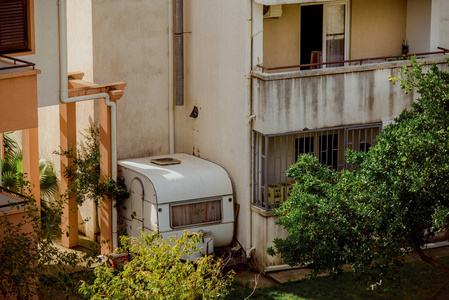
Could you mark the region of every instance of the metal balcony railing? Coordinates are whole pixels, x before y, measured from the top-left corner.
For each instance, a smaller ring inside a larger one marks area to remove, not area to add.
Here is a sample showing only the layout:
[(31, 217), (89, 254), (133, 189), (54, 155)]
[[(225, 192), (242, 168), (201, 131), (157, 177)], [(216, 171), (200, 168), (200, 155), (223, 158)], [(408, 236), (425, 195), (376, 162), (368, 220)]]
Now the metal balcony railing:
[(406, 54), (398, 56), (391, 56), (377, 57), (356, 59), (339, 61), (327, 62), (316, 63), (296, 65), (285, 66), (275, 67), (266, 67), (259, 64), (256, 66), (262, 69), (262, 71), (272, 71), (284, 69), (301, 68), (309, 67), (312, 69), (321, 68), (321, 66), (332, 65), (341, 65), (345, 66), (351, 63), (355, 63), (355, 65), (362, 65), (363, 62), (384, 60), (388, 61), (389, 59), (394, 60), (408, 59), (413, 56), (419, 57), (420, 56), (431, 55), (444, 54), (449, 53), (449, 49), (438, 47), (441, 51), (429, 52), (420, 53)]
[(30, 67), (34, 70), (35, 68), (35, 63), (34, 63), (19, 59), (3, 55), (0, 54), (0, 58), (1, 60), (5, 60), (4, 62), (8, 64), (5, 66), (1, 66), (0, 64), (0, 71), (5, 70), (21, 68)]
[(25, 205), (31, 200), (30, 198), (26, 196), (8, 189), (1, 186), (0, 187), (0, 192), (4, 192), (4, 193), (12, 195), (17, 197), (23, 199), (22, 201), (7, 203), (9, 204), (1, 204), (0, 206), (0, 210), (4, 208), (12, 208), (20, 206)]
[(345, 154), (348, 149), (359, 152), (366, 152), (372, 146), (376, 144), (376, 139), (382, 128), (382, 124), (378, 123), (356, 125), (304, 131), (293, 133), (264, 135), (255, 131), (253, 133), (253, 205), (268, 211), (278, 207), (283, 202), (289, 198), (294, 184), (293, 178), (287, 177), (286, 172), (297, 160), (298, 156), (302, 154), (309, 154), (317, 157), (319, 162), (336, 171), (347, 169), (352, 170), (355, 166), (347, 163)]

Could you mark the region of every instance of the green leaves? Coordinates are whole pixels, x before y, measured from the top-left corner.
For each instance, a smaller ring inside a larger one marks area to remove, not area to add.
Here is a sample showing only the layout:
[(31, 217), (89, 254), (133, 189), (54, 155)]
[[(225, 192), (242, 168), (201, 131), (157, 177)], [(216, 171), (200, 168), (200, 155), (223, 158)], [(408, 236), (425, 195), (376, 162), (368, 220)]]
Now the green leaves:
[(434, 234), (448, 228), (449, 212), (449, 112), (449, 73), (432, 66), (428, 72), (423, 72), (423, 66), (412, 60), (412, 68), (403, 70), (401, 82), (402, 88), (407, 91), (416, 90), (421, 97), (412, 104), (412, 109), (403, 111), (394, 124), (385, 127), (377, 139), (377, 144), (371, 147), (367, 153), (347, 152), (348, 162), (359, 166), (355, 170), (337, 173), (319, 164), (314, 156), (300, 156), (295, 164), (286, 173), (297, 180), (291, 198), (275, 213), (279, 215), (279, 223), (290, 233), (286, 239), (274, 239), (275, 249), (269, 249), (269, 255), (279, 253), (288, 264), (294, 265), (312, 263), (312, 276), (325, 271), (335, 274), (341, 273), (343, 264), (350, 264), (353, 268), (377, 279), (397, 275), (397, 269), (402, 266), (402, 256), (411, 249), (420, 247)]
[(83, 282), (79, 291), (86, 297), (93, 299), (215, 299), (227, 294), (227, 290), (233, 279), (233, 272), (225, 275), (221, 273), (223, 265), (220, 259), (216, 260), (213, 256), (200, 257), (194, 261), (181, 261), (181, 257), (197, 252), (197, 245), (200, 241), (199, 235), (186, 232), (178, 239), (172, 238), (168, 242), (156, 232), (150, 235), (144, 233), (140, 239), (122, 237), (122, 251), (129, 252), (132, 260), (116, 271), (103, 264), (95, 269), (96, 281), (91, 285)]
[(73, 182), (64, 196), (69, 199), (74, 194), (78, 205), (82, 205), (87, 200), (92, 200), (98, 205), (102, 201), (105, 196), (115, 199), (117, 206), (121, 205), (129, 196), (126, 190), (126, 187), (123, 181), (119, 181), (115, 182), (112, 178), (108, 178), (104, 181), (100, 181), (100, 154), (99, 129), (91, 126), (85, 130), (84, 136), (85, 140), (84, 144), (78, 143), (76, 147), (66, 150), (62, 149), (53, 153), (66, 157), (74, 161), (66, 169), (63, 175)]

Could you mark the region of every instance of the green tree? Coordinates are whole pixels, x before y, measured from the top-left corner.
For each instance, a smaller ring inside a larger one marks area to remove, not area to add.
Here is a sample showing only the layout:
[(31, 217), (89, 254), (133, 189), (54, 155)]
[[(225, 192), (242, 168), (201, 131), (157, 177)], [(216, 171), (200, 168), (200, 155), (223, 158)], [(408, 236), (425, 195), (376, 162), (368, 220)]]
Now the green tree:
[(22, 204), (12, 205), (12, 208), (20, 208), (24, 213), (12, 216), (7, 214), (8, 210), (0, 212), (0, 299), (29, 299), (38, 295), (42, 299), (53, 299), (55, 291), (72, 295), (76, 292), (80, 278), (89, 274), (89, 266), (96, 261), (96, 251), (81, 255), (60, 250), (53, 241), (61, 236), (62, 232), (56, 221), (60, 220), (62, 212), (60, 200), (49, 210), (45, 214), (41, 214), (38, 206), (30, 193), (30, 183), (25, 181), (23, 190), (30, 196), (15, 195), (22, 197), (24, 201)]
[(96, 276), (95, 282), (91, 285), (84, 282), (80, 288), (81, 294), (90, 299), (215, 299), (227, 294), (227, 289), (233, 278), (233, 271), (225, 275), (221, 273), (223, 266), (221, 260), (215, 260), (213, 256), (206, 256), (198, 258), (193, 261), (181, 261), (181, 257), (197, 252), (196, 246), (200, 241), (199, 235), (186, 233), (178, 239), (172, 238), (167, 242), (158, 232), (150, 235), (143, 233), (140, 239), (122, 237), (122, 251), (129, 252), (132, 260), (118, 270), (108, 267), (106, 263), (97, 267), (94, 272)]
[[(313, 276), (325, 271), (335, 274), (342, 272), (342, 264), (350, 264), (355, 271), (360, 271), (376, 279), (394, 277), (403, 263), (403, 256), (414, 249), (422, 260), (433, 265), (449, 275), (449, 269), (424, 253), (421, 248), (431, 236), (448, 229), (449, 219), (449, 73), (433, 65), (428, 72), (423, 72), (423, 67), (413, 59), (411, 68), (403, 68), (400, 85), (407, 93), (414, 89), (419, 95), (419, 99), (412, 104), (411, 110), (404, 110), (394, 123), (385, 127), (377, 138), (377, 144), (366, 153), (347, 152), (348, 162), (359, 166), (352, 171), (336, 172), (320, 164), (315, 157), (305, 155), (299, 157), (297, 163), (288, 170), (288, 176), (295, 178), (296, 182), (291, 199), (285, 202), (276, 213), (279, 217), (278, 223), (290, 233), (285, 239), (275, 239), (274, 246), (267, 251), (273, 255), (277, 253), (290, 265), (310, 264)], [(393, 83), (400, 79), (390, 78)]]
[(102, 202), (104, 195), (116, 200), (116, 206), (118, 207), (129, 197), (124, 181), (120, 179), (116, 182), (110, 177), (103, 181), (100, 180), (100, 160), (101, 156), (100, 152), (99, 131), (97, 127), (89, 126), (85, 131), (83, 135), (86, 140), (82, 143), (77, 143), (76, 147), (65, 150), (56, 151), (53, 153), (73, 159), (73, 163), (67, 167), (63, 176), (73, 181), (66, 194), (61, 196), (69, 199), (72, 195), (76, 196), (77, 205), (82, 205), (87, 200), (93, 200), (97, 205)]

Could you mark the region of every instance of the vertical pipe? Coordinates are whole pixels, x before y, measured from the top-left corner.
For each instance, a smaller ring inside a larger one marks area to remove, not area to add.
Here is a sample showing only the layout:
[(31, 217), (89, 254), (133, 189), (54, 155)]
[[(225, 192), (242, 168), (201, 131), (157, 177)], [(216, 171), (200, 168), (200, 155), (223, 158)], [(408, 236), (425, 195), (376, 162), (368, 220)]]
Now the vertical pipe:
[(168, 94), (169, 122), (169, 153), (172, 154), (174, 153), (174, 107), (173, 88), (174, 86), (173, 81), (174, 81), (173, 76), (173, 37), (174, 39), (173, 32), (173, 0), (168, 0), (168, 14), (169, 18), (168, 23), (168, 48), (169, 52), (168, 63)]
[[(253, 201), (253, 197), (251, 189), (251, 177), (253, 170), (253, 166), (251, 158), (251, 150), (253, 145), (251, 141), (252, 131), (252, 100), (251, 81), (252, 59), (252, 9), (253, 1), (247, 1), (248, 9), (248, 13), (246, 23), (247, 23), (246, 50), (246, 87), (247, 91), (246, 100), (246, 116), (248, 117), (247, 128), (247, 140), (249, 143), (247, 150), (246, 156), (249, 162), (250, 162), (246, 171), (247, 172), (246, 177), (249, 183), (247, 190), (249, 201), (247, 204), (245, 215), (246, 221), (246, 248), (247, 258), (251, 258), (252, 253), (255, 249), (252, 244), (252, 215), (251, 206)], [(268, 188), (265, 191), (265, 197), (268, 197)], [(266, 203), (268, 206), (268, 200)], [(267, 158), (265, 158), (266, 162)]]
[(175, 24), (174, 23), (175, 30), (174, 34), (175, 36), (175, 97), (175, 101), (176, 105), (180, 106), (184, 105), (184, 51), (183, 28), (183, 0), (175, 0), (174, 4), (175, 14), (174, 12)]

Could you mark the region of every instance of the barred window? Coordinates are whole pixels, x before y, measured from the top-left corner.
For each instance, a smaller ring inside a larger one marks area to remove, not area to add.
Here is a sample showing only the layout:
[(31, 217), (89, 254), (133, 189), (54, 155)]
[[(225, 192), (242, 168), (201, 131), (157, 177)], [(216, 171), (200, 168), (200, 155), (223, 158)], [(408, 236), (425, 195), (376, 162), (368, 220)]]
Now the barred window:
[(366, 151), (376, 142), (376, 138), (382, 128), (380, 123), (356, 126), (332, 128), (324, 130), (312, 130), (294, 133), (274, 135), (264, 135), (254, 131), (253, 138), (254, 145), (253, 152), (253, 166), (254, 170), (253, 177), (253, 204), (268, 210), (277, 207), (290, 196), (293, 182), (292, 178), (288, 178), (285, 173), (288, 168), (295, 163), (300, 154), (310, 154), (316, 156), (320, 162), (335, 170), (350, 169), (354, 167), (346, 162), (345, 151), (349, 149), (356, 151)]

